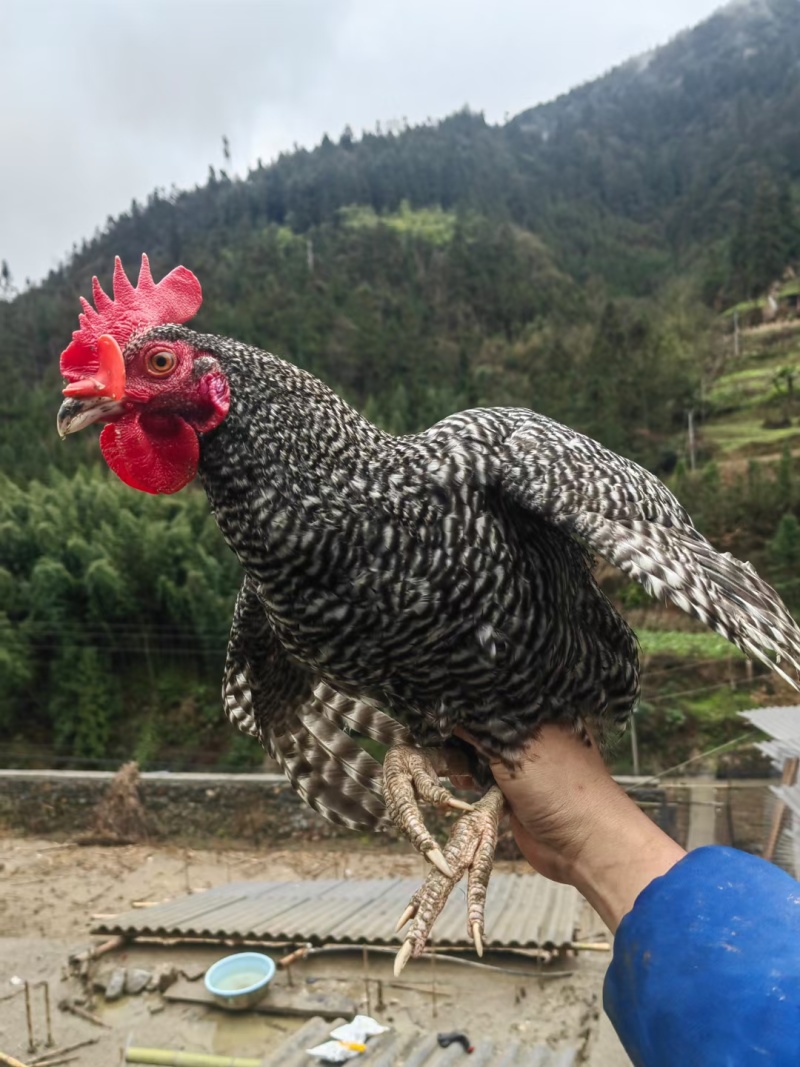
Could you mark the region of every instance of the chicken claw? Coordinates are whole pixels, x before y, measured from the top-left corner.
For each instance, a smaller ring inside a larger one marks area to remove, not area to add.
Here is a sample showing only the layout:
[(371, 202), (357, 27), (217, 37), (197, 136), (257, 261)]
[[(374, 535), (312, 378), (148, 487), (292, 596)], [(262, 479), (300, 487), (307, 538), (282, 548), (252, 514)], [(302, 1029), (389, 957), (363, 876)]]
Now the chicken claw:
[(416, 891), (398, 924), (398, 929), (412, 920), (404, 942), (395, 959), (394, 974), (399, 975), (410, 958), (419, 956), (423, 951), (434, 922), (442, 910), (451, 892), (464, 873), (468, 874), (467, 897), (468, 932), (479, 956), (483, 955), (484, 912), (487, 888), (492, 870), (499, 822), (505, 807), (503, 795), (497, 787), (492, 787), (470, 812), (462, 816), (454, 826), (444, 850), (444, 857), (453, 874), (451, 878), (436, 870), (430, 871), (423, 885)]
[(448, 790), (439, 783), (439, 775), (431, 759), (431, 754), (421, 749), (401, 744), (388, 749), (383, 766), (384, 798), (388, 815), (393, 824), (400, 829), (418, 851), (446, 878), (453, 878), (453, 873), (443, 853), (425, 826), (418, 804), (419, 800), (435, 805), (465, 812), (475, 811), (473, 805), (452, 796)]

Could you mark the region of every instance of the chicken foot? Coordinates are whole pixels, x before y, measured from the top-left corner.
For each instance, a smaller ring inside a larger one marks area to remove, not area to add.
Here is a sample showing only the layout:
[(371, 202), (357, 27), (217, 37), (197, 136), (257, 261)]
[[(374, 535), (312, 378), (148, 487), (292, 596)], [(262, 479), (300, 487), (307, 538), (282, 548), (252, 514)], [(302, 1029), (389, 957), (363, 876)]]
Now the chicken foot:
[(394, 974), (399, 975), (410, 958), (419, 956), (423, 951), (432, 928), (453, 890), (463, 875), (467, 872), (467, 929), (479, 956), (483, 956), (484, 911), (488, 884), (493, 868), (499, 822), (505, 810), (505, 802), (502, 792), (495, 786), (474, 806), (474, 810), (459, 818), (452, 830), (444, 850), (444, 856), (453, 873), (452, 877), (445, 876), (438, 870), (431, 871), (423, 884), (413, 896), (396, 927), (398, 931), (411, 919), (404, 942), (395, 959)]
[[(404, 745), (391, 748), (384, 763), (384, 795), (388, 814), (392, 821), (436, 869), (431, 870), (421, 888), (415, 893), (397, 925), (398, 932), (410, 919), (411, 924), (395, 961), (395, 974), (399, 974), (410, 958), (421, 955), (434, 923), (458, 881), (467, 873), (467, 906), (468, 932), (480, 956), (483, 952), (484, 911), (487, 888), (493, 866), (499, 821), (505, 809), (503, 794), (493, 786), (477, 804), (470, 805), (456, 799), (441, 785), (430, 753)], [(454, 825), (443, 853), (425, 826), (417, 799), (466, 812)]]
[(426, 827), (417, 801), (465, 812), (473, 812), (473, 805), (454, 797), (439, 781), (439, 773), (433, 761), (439, 753), (403, 744), (391, 746), (386, 754), (383, 765), (383, 781), (384, 799), (389, 819), (408, 839), (414, 847), (420, 853), (447, 878), (452, 878), (453, 874), (440, 848)]

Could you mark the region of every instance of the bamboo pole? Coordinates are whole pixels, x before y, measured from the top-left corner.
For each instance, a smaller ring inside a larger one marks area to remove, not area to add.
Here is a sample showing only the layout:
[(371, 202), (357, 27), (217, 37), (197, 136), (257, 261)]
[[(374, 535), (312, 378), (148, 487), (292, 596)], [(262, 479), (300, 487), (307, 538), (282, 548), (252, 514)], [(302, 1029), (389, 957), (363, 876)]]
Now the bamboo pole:
[(27, 1065), (6, 1053), (0, 1052), (0, 1064), (4, 1065), (4, 1067), (27, 1067)]
[(262, 1063), (261, 1059), (230, 1057), (142, 1047), (129, 1047), (125, 1053), (126, 1062), (139, 1064), (160, 1065), (160, 1067), (261, 1067)]

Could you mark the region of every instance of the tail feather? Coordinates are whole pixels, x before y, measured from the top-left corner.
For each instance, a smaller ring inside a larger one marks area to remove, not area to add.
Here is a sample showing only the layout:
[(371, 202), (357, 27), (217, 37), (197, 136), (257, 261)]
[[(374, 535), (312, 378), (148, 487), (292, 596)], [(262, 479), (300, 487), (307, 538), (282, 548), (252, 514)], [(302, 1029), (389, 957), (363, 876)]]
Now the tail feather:
[(364, 698), (351, 698), (335, 690), (324, 682), (319, 682), (314, 691), (314, 697), (320, 704), (320, 709), (325, 718), (388, 747), (400, 743), (409, 743), (411, 739), (409, 731), (405, 726), (382, 711), (375, 704)]
[(383, 801), (382, 766), (360, 747), (357, 741), (325, 719), (312, 704), (299, 709), (285, 731), (278, 735), (270, 734), (265, 738), (267, 750), (280, 765), (292, 786), (307, 804), (332, 823), (363, 831), (383, 830), (389, 826)]

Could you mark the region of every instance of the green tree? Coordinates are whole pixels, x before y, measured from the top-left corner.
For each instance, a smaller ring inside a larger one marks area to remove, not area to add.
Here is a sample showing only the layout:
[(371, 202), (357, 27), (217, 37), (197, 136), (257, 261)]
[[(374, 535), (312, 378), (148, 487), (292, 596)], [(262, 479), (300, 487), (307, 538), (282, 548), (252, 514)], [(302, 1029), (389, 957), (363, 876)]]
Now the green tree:
[(781, 518), (774, 536), (768, 545), (768, 555), (773, 583), (789, 608), (795, 611), (800, 610), (800, 523), (794, 514), (788, 513)]

